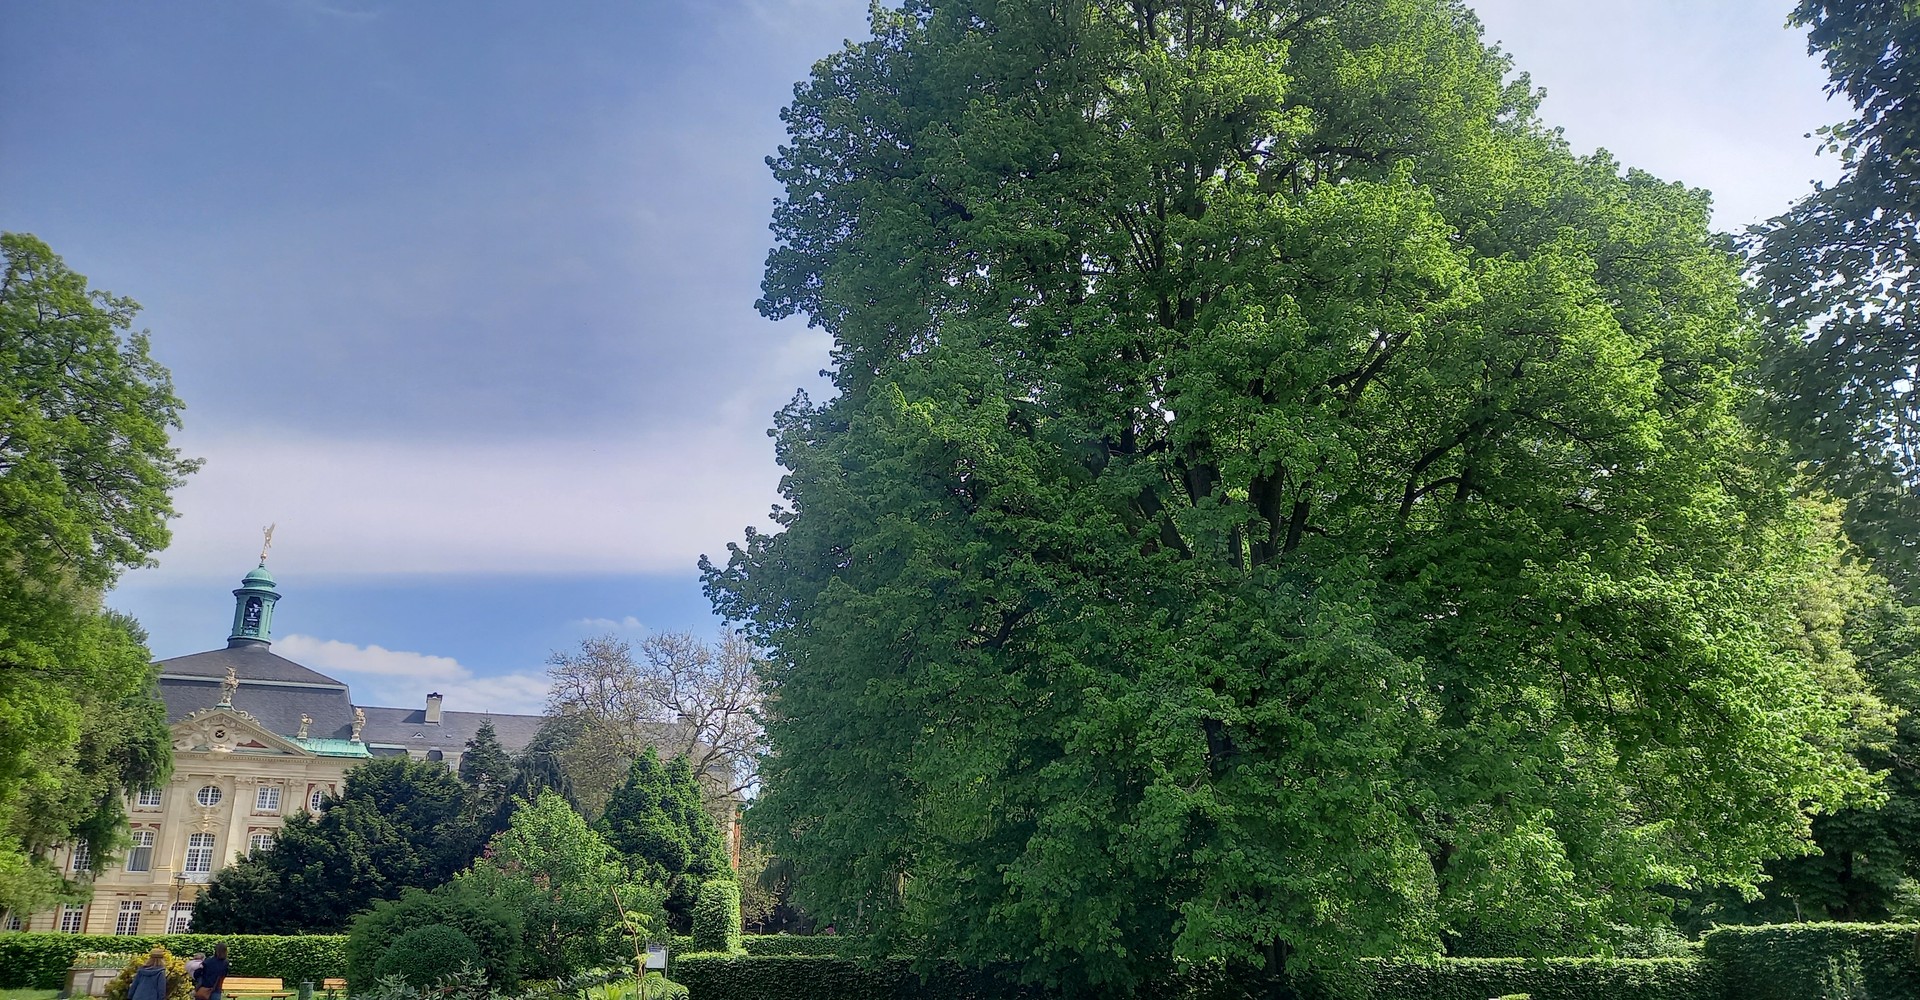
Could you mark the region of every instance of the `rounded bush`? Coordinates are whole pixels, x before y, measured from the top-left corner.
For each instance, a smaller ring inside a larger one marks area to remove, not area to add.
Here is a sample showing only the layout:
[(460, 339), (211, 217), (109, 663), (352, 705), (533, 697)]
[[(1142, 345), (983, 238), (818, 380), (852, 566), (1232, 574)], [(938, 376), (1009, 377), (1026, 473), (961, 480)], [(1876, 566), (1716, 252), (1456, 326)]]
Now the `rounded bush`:
[(450, 925), (437, 924), (414, 928), (395, 940), (374, 968), (376, 980), (380, 982), (397, 975), (414, 987), (426, 987), (451, 974), (461, 971), (467, 965), (482, 966), (480, 950), (470, 937)]
[[(184, 960), (163, 949), (163, 965), (166, 970), (168, 1000), (188, 1000), (191, 994), (191, 985), (186, 973)], [(134, 956), (117, 977), (107, 985), (104, 996), (108, 1000), (126, 1000), (134, 976), (137, 970), (147, 962), (148, 954), (143, 952)]]

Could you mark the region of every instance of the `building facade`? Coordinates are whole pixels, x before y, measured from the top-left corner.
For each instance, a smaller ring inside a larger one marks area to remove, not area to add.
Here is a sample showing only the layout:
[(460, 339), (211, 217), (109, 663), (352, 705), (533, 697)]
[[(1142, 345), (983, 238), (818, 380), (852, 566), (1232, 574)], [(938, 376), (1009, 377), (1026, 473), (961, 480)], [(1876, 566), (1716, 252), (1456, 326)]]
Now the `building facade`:
[(166, 705), (173, 746), (174, 774), (165, 787), (135, 791), (127, 803), (132, 844), (114, 865), (96, 865), (86, 844), (65, 847), (52, 858), (68, 873), (93, 879), (91, 902), (9, 921), (29, 930), (97, 934), (182, 933), (190, 928), (193, 901), (216, 872), (246, 854), (269, 847), (287, 817), (301, 811), (318, 812), (340, 790), (351, 767), (374, 757), (404, 755), (456, 767), (467, 741), (489, 720), (508, 753), (519, 753), (545, 720), (540, 716), (444, 711), (442, 694), (430, 693), (418, 709), (355, 705), (347, 684), (271, 652), (271, 623), (280, 596), (263, 560), (236, 589), (233, 625), (225, 647), (158, 662), (160, 696)]

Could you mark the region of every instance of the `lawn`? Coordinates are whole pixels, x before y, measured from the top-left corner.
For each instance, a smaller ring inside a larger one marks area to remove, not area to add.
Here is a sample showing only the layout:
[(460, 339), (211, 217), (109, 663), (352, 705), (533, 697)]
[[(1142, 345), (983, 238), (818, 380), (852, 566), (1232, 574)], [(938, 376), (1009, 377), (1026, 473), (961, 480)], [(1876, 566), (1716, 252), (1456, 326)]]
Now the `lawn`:
[(45, 990), (18, 988), (0, 989), (0, 1000), (51, 1000), (58, 995), (59, 991), (49, 989)]

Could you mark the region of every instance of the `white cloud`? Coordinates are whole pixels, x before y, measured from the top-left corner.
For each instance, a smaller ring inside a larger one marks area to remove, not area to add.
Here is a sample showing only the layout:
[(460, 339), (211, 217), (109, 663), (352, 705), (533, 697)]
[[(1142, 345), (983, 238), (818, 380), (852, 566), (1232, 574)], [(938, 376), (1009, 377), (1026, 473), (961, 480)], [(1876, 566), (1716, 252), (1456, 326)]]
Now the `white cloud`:
[(629, 615), (619, 619), (593, 617), (576, 620), (573, 624), (599, 629), (642, 630), (646, 628), (645, 624), (636, 617)]
[(275, 639), (276, 651), (324, 673), (345, 676), (356, 703), (402, 707), (422, 705), (429, 690), (442, 693), (446, 710), (455, 711), (539, 714), (544, 710), (549, 681), (544, 671), (520, 671), (481, 677), (452, 657), (390, 649), (371, 644), (364, 646), (294, 633)]
[(412, 678), (425, 681), (466, 679), (472, 672), (450, 657), (387, 649), (378, 645), (360, 646), (336, 640), (325, 640), (301, 634), (292, 634), (276, 638), (277, 653), (325, 672), (341, 672)]
[(779, 475), (763, 428), (734, 425), (664, 428), (636, 437), (472, 442), (338, 440), (264, 433), (249, 437), (187, 436), (183, 452), (205, 458), (205, 465), (176, 496), (174, 539), (157, 572), (168, 578), (228, 575), (258, 552), (258, 525), (277, 524), (271, 563), (305, 575), (407, 573), (690, 573), (702, 552), (717, 555), (751, 523), (764, 523)]

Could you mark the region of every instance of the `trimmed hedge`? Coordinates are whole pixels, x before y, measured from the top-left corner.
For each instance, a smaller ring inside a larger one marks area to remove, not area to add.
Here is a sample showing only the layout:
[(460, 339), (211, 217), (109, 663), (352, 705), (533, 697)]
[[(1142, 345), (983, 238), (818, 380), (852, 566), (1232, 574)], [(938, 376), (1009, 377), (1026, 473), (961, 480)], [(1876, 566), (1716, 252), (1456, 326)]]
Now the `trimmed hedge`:
[(24, 932), (0, 933), (0, 988), (63, 989), (74, 957), (81, 952), (145, 952), (158, 945), (183, 958), (197, 952), (211, 953), (215, 944), (224, 942), (229, 948), (229, 960), (236, 975), (280, 978), (290, 984), (311, 980), (317, 985), (327, 978), (345, 976), (344, 935), (267, 936), (194, 934), (125, 936)]
[(702, 884), (692, 910), (691, 923), (693, 947), (700, 951), (732, 953), (742, 951), (742, 924), (740, 910), (740, 891), (737, 882), (725, 879), (709, 879)]
[[(1513, 994), (1528, 994), (1535, 1000), (1721, 1000), (1706, 964), (1696, 959), (1613, 960), (1608, 959), (1447, 959), (1428, 961), (1363, 961), (1341, 976), (1298, 982), (1301, 995), (1336, 1000), (1479, 1000)], [(1039, 987), (1014, 985), (981, 971), (944, 964), (924, 983), (908, 959), (892, 959), (868, 966), (851, 959), (801, 955), (755, 956), (695, 953), (679, 960), (673, 977), (688, 986), (693, 1000), (898, 1000), (919, 997), (965, 1000), (1049, 1000), (1054, 995)], [(1146, 996), (1199, 997), (1237, 995), (1236, 985), (1202, 974), (1181, 977), (1162, 988), (1144, 990)]]
[(1715, 929), (1704, 937), (1704, 957), (1723, 989), (1723, 997), (1733, 1000), (1797, 1000), (1844, 994), (1845, 990), (1828, 990), (1834, 978), (1852, 982), (1855, 994), (1882, 1000), (1920, 1000), (1920, 924), (1883, 924), (1803, 923)]
[(1327, 977), (1313, 992), (1343, 1000), (1481, 1000), (1523, 993), (1535, 1000), (1720, 1000), (1719, 985), (1704, 961), (1689, 958), (1645, 959), (1557, 958), (1547, 959), (1459, 959), (1423, 960), (1364, 960), (1347, 974)]
[(807, 936), (784, 934), (768, 935), (748, 935), (742, 937), (742, 944), (748, 954), (755, 956), (810, 955), (817, 956), (838, 956), (849, 938), (832, 935)]

